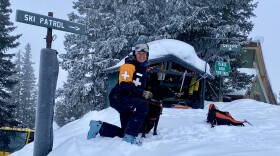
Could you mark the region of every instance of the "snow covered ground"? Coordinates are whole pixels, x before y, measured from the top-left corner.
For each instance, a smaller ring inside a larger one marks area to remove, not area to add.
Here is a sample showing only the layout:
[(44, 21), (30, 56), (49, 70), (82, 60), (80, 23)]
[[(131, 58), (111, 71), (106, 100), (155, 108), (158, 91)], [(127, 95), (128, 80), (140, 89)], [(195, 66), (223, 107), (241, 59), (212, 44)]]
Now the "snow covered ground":
[[(225, 126), (217, 126), (213, 128), (205, 122), (206, 116), (210, 102), (206, 102), (204, 109), (178, 109), (164, 108), (159, 124), (157, 137), (149, 133), (143, 141), (143, 146), (139, 146), (128, 144), (118, 137), (112, 138), (105, 138), (98, 135), (96, 138), (89, 140), (86, 139), (87, 131), (90, 129), (88, 125), (91, 119), (106, 121), (113, 124), (120, 125), (118, 114), (114, 109), (108, 108), (99, 112), (95, 111), (90, 112), (80, 119), (72, 122), (59, 129), (54, 132), (54, 146), (52, 151), (48, 156), (67, 156), (71, 155), (80, 156), (158, 156), (187, 156), (208, 156), (212, 155), (219, 156), (280, 156), (280, 107), (251, 100), (238, 100), (228, 103), (214, 103), (220, 110), (229, 111), (236, 120), (241, 120), (246, 119), (253, 124), (251, 126), (246, 123), (245, 127)], [(33, 142), (19, 151), (11, 155), (13, 156), (33, 156)]]

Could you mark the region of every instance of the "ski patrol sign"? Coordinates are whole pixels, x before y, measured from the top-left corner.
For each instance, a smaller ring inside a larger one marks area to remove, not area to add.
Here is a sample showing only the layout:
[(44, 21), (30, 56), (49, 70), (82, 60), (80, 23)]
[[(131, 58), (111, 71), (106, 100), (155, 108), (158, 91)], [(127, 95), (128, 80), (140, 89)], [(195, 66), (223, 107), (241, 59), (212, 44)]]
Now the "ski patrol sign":
[(85, 29), (86, 29), (85, 25), (68, 21), (55, 18), (48, 16), (41, 15), (25, 11), (20, 10), (16, 10), (16, 21), (33, 25), (35, 25), (43, 27), (65, 31), (74, 33), (79, 34), (85, 34)]

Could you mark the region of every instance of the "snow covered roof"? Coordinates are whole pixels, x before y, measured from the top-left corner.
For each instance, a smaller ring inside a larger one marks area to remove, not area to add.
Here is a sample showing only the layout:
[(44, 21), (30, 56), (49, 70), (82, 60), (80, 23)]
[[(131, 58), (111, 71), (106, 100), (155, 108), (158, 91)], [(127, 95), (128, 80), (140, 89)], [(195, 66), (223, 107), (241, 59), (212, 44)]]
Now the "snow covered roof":
[[(193, 47), (190, 45), (184, 42), (178, 40), (170, 39), (163, 39), (154, 41), (148, 43), (150, 49), (149, 54), (149, 60), (157, 59), (163, 57), (170, 55), (172, 55), (180, 59), (186, 63), (196, 68), (201, 71), (205, 72), (205, 64), (206, 62), (202, 60), (197, 56), (195, 51)], [(125, 59), (122, 59), (119, 63), (114, 66), (107, 69), (108, 70), (117, 68), (123, 64)], [(208, 64), (207, 65), (207, 71), (206, 69), (207, 74), (211, 75), (210, 72), (210, 68)]]

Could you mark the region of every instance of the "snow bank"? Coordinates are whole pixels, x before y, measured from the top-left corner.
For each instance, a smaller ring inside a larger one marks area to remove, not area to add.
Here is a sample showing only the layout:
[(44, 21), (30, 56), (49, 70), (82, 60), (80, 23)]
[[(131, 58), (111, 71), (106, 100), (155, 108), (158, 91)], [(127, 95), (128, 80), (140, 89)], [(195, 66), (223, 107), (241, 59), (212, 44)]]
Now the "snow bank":
[[(280, 156), (280, 107), (252, 100), (247, 100), (238, 100), (228, 103), (217, 102), (215, 104), (220, 110), (229, 111), (236, 120), (241, 120), (246, 119), (253, 124), (250, 127), (247, 123), (245, 127), (225, 126), (217, 126), (213, 128), (205, 122), (206, 116), (210, 102), (206, 102), (205, 109), (178, 109), (164, 108), (163, 113), (160, 119), (157, 137), (149, 133), (143, 141), (143, 145), (140, 147), (126, 143), (122, 139), (117, 137), (113, 138), (107, 138), (99, 136), (90, 140), (85, 139), (89, 128), (88, 124), (92, 119), (105, 121), (113, 124), (120, 125), (118, 113), (113, 108), (108, 108), (101, 111), (94, 111), (90, 112), (80, 119), (72, 122), (62, 127), (54, 132), (54, 143), (53, 150), (48, 156), (61, 156), (65, 155), (86, 156), (124, 156), (128, 155), (139, 156), (156, 156), (154, 155), (167, 156), (171, 155), (174, 156), (204, 156), (208, 155), (223, 156), (246, 156), (250, 155), (259, 156), (269, 155), (274, 156)], [(33, 143), (31, 143), (11, 156), (33, 156)]]

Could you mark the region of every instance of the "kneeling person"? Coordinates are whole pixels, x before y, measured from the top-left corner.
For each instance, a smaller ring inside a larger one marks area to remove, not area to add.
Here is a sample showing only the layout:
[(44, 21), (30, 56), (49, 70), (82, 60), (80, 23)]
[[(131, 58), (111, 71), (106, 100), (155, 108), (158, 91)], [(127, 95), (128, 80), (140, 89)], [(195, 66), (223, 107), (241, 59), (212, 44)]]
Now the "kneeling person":
[(116, 136), (123, 137), (123, 140), (129, 143), (134, 144), (141, 145), (142, 143), (136, 139), (148, 110), (147, 99), (151, 99), (153, 95), (150, 91), (145, 91), (145, 87), (148, 80), (147, 70), (148, 62), (149, 48), (147, 44), (138, 44), (134, 47), (132, 59), (126, 59), (126, 62), (119, 69), (119, 77), (118, 82), (112, 90), (109, 95), (110, 104), (112, 108), (116, 109), (120, 114), (121, 128), (117, 126), (104, 122), (92, 120), (90, 123), (90, 129), (87, 138), (90, 139), (95, 137), (98, 133), (102, 136), (109, 137), (114, 137)]

